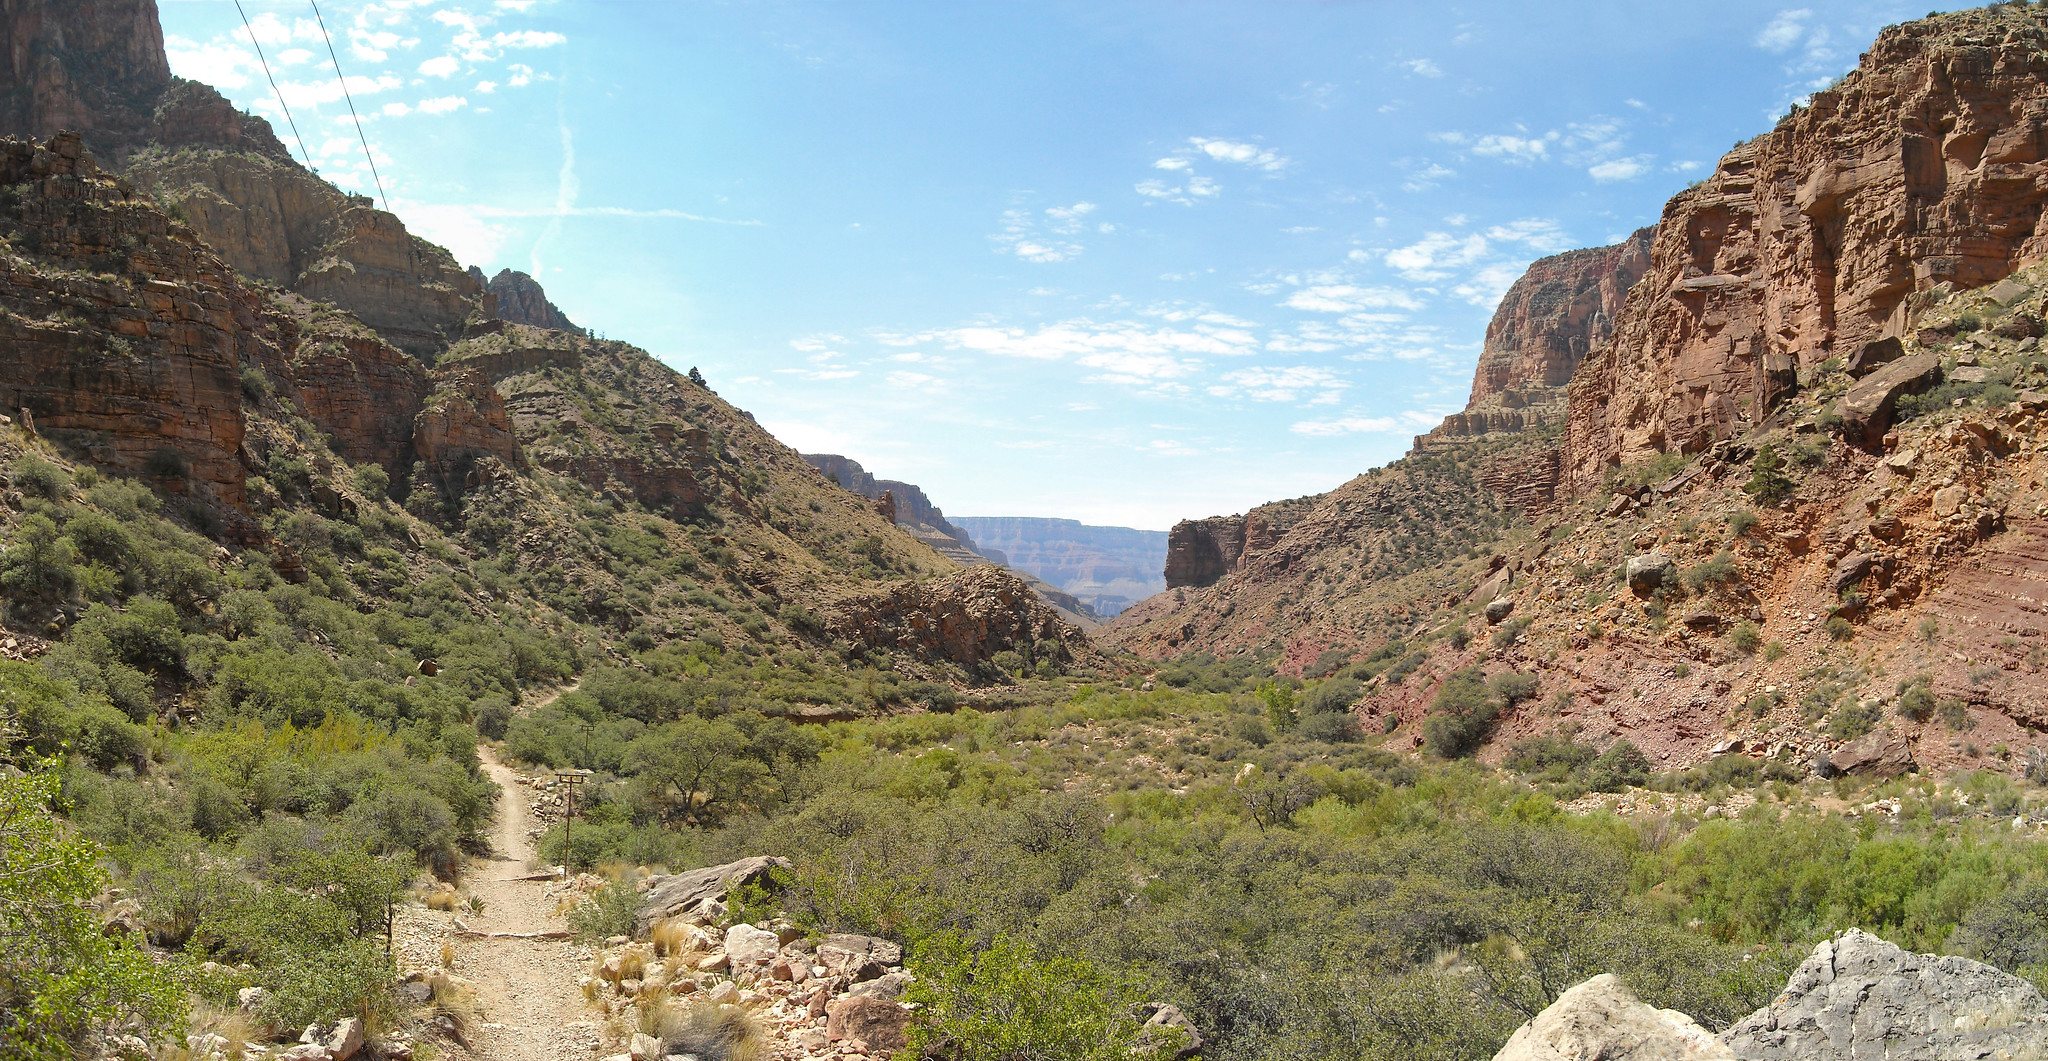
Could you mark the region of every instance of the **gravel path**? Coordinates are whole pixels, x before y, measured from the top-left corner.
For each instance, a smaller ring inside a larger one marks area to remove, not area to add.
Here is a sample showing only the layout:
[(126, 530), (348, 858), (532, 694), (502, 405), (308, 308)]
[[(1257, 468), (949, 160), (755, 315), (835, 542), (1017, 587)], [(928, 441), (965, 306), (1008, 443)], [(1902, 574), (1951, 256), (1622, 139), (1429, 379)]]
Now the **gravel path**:
[[(567, 1061), (599, 1057), (603, 1039), (599, 1015), (586, 1006), (577, 982), (592, 952), (570, 940), (527, 940), (453, 935), (456, 973), (474, 982), (483, 1024), (471, 1051), (476, 1057), (499, 1061)], [(485, 771), (501, 789), (490, 859), (473, 864), (466, 891), (485, 903), (481, 915), (463, 914), (457, 919), (471, 931), (486, 933), (533, 933), (566, 931), (567, 926), (547, 881), (516, 879), (546, 868), (534, 864), (528, 789), (486, 746), (479, 749)]]

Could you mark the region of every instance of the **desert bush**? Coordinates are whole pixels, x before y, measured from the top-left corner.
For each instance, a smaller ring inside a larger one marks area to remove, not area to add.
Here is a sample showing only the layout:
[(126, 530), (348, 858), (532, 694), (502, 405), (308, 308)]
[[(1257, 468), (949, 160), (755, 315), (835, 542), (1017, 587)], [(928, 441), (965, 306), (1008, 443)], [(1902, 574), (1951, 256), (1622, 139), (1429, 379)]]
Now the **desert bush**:
[(1500, 704), (1488, 694), (1483, 673), (1477, 668), (1469, 668), (1453, 673), (1441, 684), (1424, 721), (1424, 746), (1432, 754), (1445, 759), (1462, 757), (1475, 750), (1486, 730), (1499, 714)]
[(917, 1056), (939, 1055), (963, 1061), (1010, 1061), (1022, 1057), (1060, 1058), (1064, 1061), (1126, 1061), (1131, 1058), (1170, 1058), (1181, 1042), (1164, 1038), (1151, 1041), (1132, 1011), (1144, 998), (1135, 980), (1075, 957), (1038, 958), (1020, 941), (1002, 938), (979, 951), (955, 934), (923, 938), (914, 949), (909, 966), (916, 976), (906, 998), (919, 1007), (913, 1018), (909, 1048)]

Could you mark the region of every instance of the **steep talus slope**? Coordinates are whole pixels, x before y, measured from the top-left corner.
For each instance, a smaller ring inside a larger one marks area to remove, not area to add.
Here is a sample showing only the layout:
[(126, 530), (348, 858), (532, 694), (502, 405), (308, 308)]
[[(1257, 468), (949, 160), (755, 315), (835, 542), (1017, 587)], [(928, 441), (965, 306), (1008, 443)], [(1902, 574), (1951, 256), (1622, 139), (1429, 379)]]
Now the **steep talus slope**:
[(1856, 70), (1762, 135), (1725, 155), (1709, 179), (1673, 198), (1664, 210), (1645, 279), (1631, 292), (1611, 342), (1574, 377), (1565, 475), (1580, 492), (1596, 486), (1608, 468), (1667, 450), (1696, 453), (1714, 440), (1758, 424), (1807, 370), (1831, 357), (1849, 357), (1868, 341), (1908, 333), (1915, 292), (1982, 287), (2048, 250), (2039, 222), (2048, 189), (2041, 179), (2048, 138), (2048, 17), (2031, 5), (2002, 5), (1907, 23), (1884, 30)]

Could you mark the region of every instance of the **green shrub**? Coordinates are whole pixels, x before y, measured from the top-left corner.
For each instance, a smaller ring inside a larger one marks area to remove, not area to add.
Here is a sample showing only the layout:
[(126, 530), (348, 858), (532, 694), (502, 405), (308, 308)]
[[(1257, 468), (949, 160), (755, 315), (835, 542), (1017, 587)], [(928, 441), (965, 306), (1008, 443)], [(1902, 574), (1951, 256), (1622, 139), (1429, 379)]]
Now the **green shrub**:
[(1043, 1058), (1064, 1061), (1121, 1061), (1170, 1058), (1184, 1042), (1175, 1036), (1147, 1032), (1132, 1013), (1145, 997), (1135, 981), (1077, 957), (1038, 958), (1020, 941), (1001, 937), (979, 952), (951, 933), (924, 938), (914, 947), (909, 966), (915, 977), (905, 997), (918, 1007), (912, 1019), (909, 1048), (913, 1056), (942, 1056), (959, 1061), (1016, 1061), (1021, 1058)]
[(297, 1028), (353, 1016), (379, 1027), (397, 1010), (395, 969), (378, 942), (356, 940), (317, 950), (292, 949), (283, 952), (261, 970), (259, 980), (270, 992), (258, 1014), (276, 1027)]
[(1734, 559), (1730, 553), (1724, 550), (1713, 555), (1710, 559), (1687, 570), (1682, 576), (1682, 580), (1688, 589), (1696, 593), (1710, 586), (1721, 585), (1736, 580), (1736, 569)]
[(1589, 789), (1598, 792), (1617, 792), (1628, 786), (1643, 786), (1648, 782), (1650, 765), (1647, 756), (1630, 741), (1624, 739), (1616, 741), (1594, 758), (1584, 771), (1584, 778)]
[(587, 896), (566, 914), (569, 926), (579, 939), (600, 942), (608, 937), (632, 934), (635, 915), (639, 907), (638, 872), (628, 871)]
[(1445, 759), (1461, 757), (1471, 753), (1482, 740), (1487, 729), (1499, 715), (1499, 704), (1488, 694), (1483, 673), (1477, 668), (1468, 668), (1454, 673), (1442, 683), (1424, 720), (1424, 746), (1432, 754)]
[(1758, 516), (1753, 512), (1746, 509), (1737, 509), (1729, 512), (1726, 518), (1728, 527), (1731, 535), (1738, 538), (1745, 536), (1758, 522)]
[(63, 500), (71, 489), (71, 478), (62, 468), (34, 454), (27, 454), (14, 461), (10, 467), (8, 477), (14, 488), (29, 496), (51, 501)]
[(1924, 722), (1934, 715), (1936, 700), (1931, 687), (1931, 678), (1923, 675), (1900, 683), (1895, 710), (1898, 714), (1915, 722)]
[(6, 1056), (31, 1061), (64, 1061), (88, 1055), (93, 1038), (135, 1026), (151, 1036), (167, 1033), (184, 1014), (185, 1002), (169, 968), (159, 965), (124, 937), (106, 935), (87, 905), (107, 884), (100, 850), (60, 822), (48, 809), (60, 799), (59, 777), (45, 769), (14, 777), (0, 772), (0, 937), (8, 941), (0, 950), (0, 1043), (8, 1044)]
[(1855, 637), (1855, 627), (1845, 618), (1841, 616), (1834, 616), (1829, 619), (1825, 625), (1825, 631), (1830, 638), (1838, 642), (1845, 642)]
[(1753, 622), (1745, 620), (1736, 624), (1730, 631), (1730, 642), (1737, 650), (1751, 655), (1757, 651), (1762, 641), (1761, 629)]
[(1512, 707), (1535, 696), (1538, 690), (1539, 681), (1535, 674), (1510, 670), (1498, 673), (1488, 678), (1486, 683), (1488, 691), (1506, 707)]

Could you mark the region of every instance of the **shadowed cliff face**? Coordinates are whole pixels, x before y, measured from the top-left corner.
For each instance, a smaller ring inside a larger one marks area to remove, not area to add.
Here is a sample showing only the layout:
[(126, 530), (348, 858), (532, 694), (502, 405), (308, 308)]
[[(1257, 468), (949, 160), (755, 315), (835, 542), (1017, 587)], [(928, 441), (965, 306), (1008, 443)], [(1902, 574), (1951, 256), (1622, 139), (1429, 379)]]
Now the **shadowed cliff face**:
[(1920, 294), (1969, 289), (1997, 280), (2048, 249), (2039, 219), (2048, 196), (2048, 80), (2048, 16), (2025, 4), (1944, 15), (1887, 29), (1841, 85), (1821, 92), (1772, 131), (1726, 154), (1709, 180), (1671, 199), (1660, 222), (1648, 272), (1627, 298), (1610, 344), (1590, 358), (1574, 379), (1565, 471), (1571, 488), (1589, 490), (1612, 468), (1667, 450), (1693, 453), (1764, 416), (1797, 386), (1800, 373), (1877, 338), (1907, 334)]
[(160, 96), (172, 83), (154, 0), (82, 0), (58, 5), (39, 0), (0, 0), (0, 131), (41, 140), (65, 129), (81, 133), (92, 151), (108, 159), (149, 139), (151, 122)]

